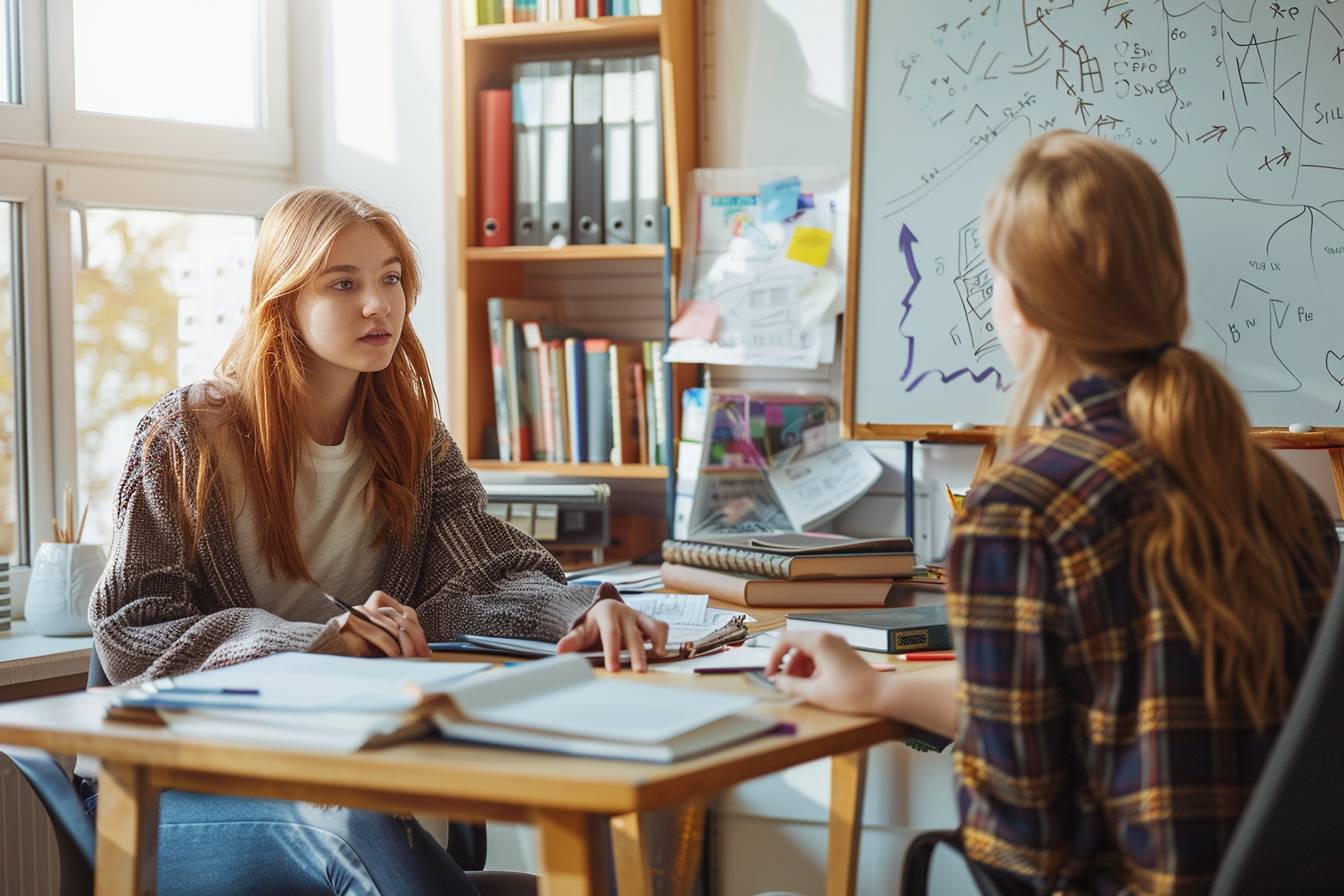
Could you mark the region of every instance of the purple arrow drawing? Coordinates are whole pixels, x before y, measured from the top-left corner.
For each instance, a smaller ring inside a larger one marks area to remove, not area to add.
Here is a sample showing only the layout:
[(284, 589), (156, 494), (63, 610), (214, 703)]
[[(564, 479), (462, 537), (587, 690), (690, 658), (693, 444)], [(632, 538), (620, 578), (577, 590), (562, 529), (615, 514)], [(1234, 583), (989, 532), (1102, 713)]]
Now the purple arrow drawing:
[[(906, 342), (907, 358), (900, 380), (904, 383), (910, 376), (915, 362), (915, 337), (904, 332), (904, 325), (912, 309), (912, 298), (922, 279), (915, 259), (913, 245), (919, 241), (906, 224), (902, 224), (899, 240), (900, 249), (905, 256), (911, 282), (901, 302), (903, 310), (897, 329)], [(912, 391), (931, 376), (936, 375), (943, 385), (964, 376), (970, 376), (974, 382), (981, 383), (993, 376), (995, 389), (1005, 393), (1009, 387), (1004, 383), (1002, 373), (992, 366), (979, 372), (963, 367), (948, 373), (936, 368), (921, 371), (904, 387), (907, 393)]]

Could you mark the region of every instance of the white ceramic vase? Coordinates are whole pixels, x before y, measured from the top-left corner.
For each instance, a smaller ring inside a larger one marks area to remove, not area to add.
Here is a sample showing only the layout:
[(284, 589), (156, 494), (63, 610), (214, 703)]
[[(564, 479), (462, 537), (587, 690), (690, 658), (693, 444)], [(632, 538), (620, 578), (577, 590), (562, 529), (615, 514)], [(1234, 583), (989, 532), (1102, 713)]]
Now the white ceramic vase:
[(90, 596), (107, 563), (106, 555), (99, 544), (42, 543), (35, 556), (24, 604), (24, 616), (38, 633), (49, 636), (89, 635), (90, 631), (87, 615)]

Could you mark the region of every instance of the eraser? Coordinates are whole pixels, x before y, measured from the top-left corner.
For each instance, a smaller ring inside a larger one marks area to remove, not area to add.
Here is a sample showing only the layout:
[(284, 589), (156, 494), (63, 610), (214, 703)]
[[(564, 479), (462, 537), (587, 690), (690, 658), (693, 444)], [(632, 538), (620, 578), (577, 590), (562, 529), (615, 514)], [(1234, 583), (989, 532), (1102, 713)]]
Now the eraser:
[(1302, 423), (1294, 423), (1289, 425), (1288, 430), (1293, 433), (1307, 433), (1313, 431), (1313, 425)]
[(962, 431), (973, 430), (977, 426), (973, 423), (962, 421), (952, 423), (952, 429), (955, 431)]

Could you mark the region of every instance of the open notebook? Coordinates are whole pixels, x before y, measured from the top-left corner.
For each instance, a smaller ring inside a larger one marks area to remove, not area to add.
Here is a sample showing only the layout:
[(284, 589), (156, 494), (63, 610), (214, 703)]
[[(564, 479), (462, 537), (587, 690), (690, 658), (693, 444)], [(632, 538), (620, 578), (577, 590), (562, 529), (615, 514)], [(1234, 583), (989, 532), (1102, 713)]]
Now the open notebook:
[(161, 722), (184, 737), (241, 742), (257, 745), (346, 752), (423, 734), (430, 730), (429, 710), (434, 698), (456, 683), (492, 667), (485, 663), (438, 663), (414, 660), (368, 659), (301, 653), (283, 653), (240, 664), (102, 691), (109, 720)]
[(777, 725), (774, 719), (749, 712), (758, 701), (754, 696), (721, 693), (700, 689), (664, 686), (633, 677), (599, 677), (581, 656), (570, 654), (518, 665), (469, 679), (448, 690), (432, 716), (440, 731), (449, 738), (470, 742), (593, 757), (670, 762), (707, 752), (767, 732)]

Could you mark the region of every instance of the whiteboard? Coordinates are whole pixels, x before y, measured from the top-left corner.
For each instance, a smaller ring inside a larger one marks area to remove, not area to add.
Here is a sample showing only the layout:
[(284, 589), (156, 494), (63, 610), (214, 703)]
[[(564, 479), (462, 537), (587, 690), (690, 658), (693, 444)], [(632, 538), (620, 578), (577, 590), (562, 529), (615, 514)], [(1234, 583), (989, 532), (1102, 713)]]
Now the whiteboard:
[(880, 435), (884, 426), (1002, 423), (1014, 374), (994, 332), (990, 313), (992, 280), (980, 241), (979, 216), (985, 196), (1025, 139), (1064, 126), (1131, 146), (1157, 169), (1174, 197), (1188, 269), (1191, 322), (1185, 342), (1213, 357), (1241, 392), (1254, 425), (1344, 426), (1344, 1), (1051, 0), (1013, 3), (1000, 0), (867, 0), (866, 50), (857, 57), (863, 86), (862, 163), (854, 172), (858, 190), (856, 321), (846, 363), (854, 364), (848, 415), (858, 435)]

